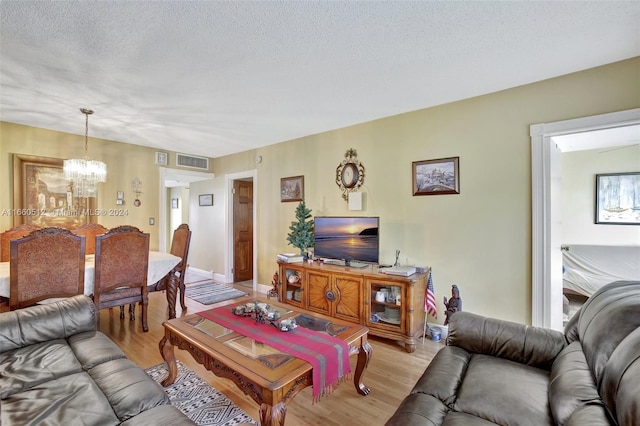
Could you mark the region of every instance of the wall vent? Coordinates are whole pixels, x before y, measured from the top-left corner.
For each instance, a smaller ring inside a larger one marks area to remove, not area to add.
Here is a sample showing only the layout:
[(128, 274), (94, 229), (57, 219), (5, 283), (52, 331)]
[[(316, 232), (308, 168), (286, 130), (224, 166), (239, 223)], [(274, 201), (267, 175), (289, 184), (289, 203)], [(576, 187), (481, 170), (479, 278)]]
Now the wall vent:
[(178, 153), (176, 156), (176, 165), (179, 166), (186, 167), (195, 168), (203, 170), (209, 170), (209, 159), (204, 157), (200, 157), (183, 154)]

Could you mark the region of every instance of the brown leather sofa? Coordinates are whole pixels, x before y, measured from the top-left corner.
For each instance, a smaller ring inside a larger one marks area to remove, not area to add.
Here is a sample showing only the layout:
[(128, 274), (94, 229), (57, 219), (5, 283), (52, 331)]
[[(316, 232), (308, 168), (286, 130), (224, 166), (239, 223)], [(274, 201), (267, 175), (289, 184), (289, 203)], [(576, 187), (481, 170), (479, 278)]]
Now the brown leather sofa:
[(113, 342), (96, 328), (96, 311), (91, 299), (85, 296), (77, 296), (53, 303), (26, 308), (0, 314), (0, 425), (7, 426), (44, 424), (49, 425), (143, 425), (155, 426), (195, 424), (176, 408), (171, 406), (164, 390), (139, 367), (129, 360)]
[(385, 425), (389, 426), (440, 425), (565, 425), (572, 426), (595, 425), (640, 425), (640, 282), (621, 281), (606, 285), (589, 298), (580, 310), (567, 324), (563, 333), (479, 316), (468, 312), (458, 312), (451, 317), (447, 345), (439, 351), (409, 394)]

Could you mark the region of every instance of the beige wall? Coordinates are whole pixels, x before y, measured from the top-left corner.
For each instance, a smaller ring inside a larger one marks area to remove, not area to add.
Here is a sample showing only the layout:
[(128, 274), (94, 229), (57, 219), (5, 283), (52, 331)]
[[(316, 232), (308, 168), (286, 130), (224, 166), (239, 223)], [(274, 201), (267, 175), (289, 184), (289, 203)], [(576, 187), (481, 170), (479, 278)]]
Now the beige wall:
[[(402, 263), (426, 264), (432, 267), (437, 301), (450, 294), (450, 286), (455, 283), (460, 287), (465, 310), (525, 323), (531, 323), (531, 154), (529, 128), (531, 124), (556, 121), (640, 107), (640, 57), (629, 60), (533, 84), (428, 109), (407, 113), (213, 160), (211, 169), (218, 176), (213, 180), (190, 185), (190, 225), (194, 232), (190, 254), (190, 266), (223, 274), (226, 253), (225, 230), (225, 174), (257, 169), (255, 191), (258, 214), (258, 282), (269, 284), (276, 267), (276, 253), (292, 250), (285, 242), (289, 224), (293, 220), (296, 203), (281, 203), (279, 195), (280, 177), (305, 175), (305, 200), (314, 215), (364, 215), (380, 217), (381, 262), (392, 262), (395, 250), (400, 249)], [(460, 195), (411, 196), (411, 162), (415, 161), (460, 156)], [(350, 213), (335, 182), (335, 170), (348, 148), (355, 148), (366, 169), (364, 187), (366, 211)], [(63, 140), (62, 134), (24, 127), (7, 130), (2, 124), (0, 159), (6, 166), (9, 152), (17, 149), (39, 150), (34, 144), (41, 139)], [(139, 167), (142, 182), (157, 174), (153, 162), (153, 150), (131, 147), (137, 159), (125, 160), (130, 167)], [(144, 187), (143, 209), (135, 212), (135, 219), (145, 228), (148, 216), (155, 215), (151, 185), (158, 186), (156, 182)], [(0, 208), (11, 206), (5, 179), (9, 174), (2, 169)], [(196, 207), (199, 193), (214, 193), (214, 207)], [(118, 177), (126, 187), (128, 202), (132, 197), (129, 183), (136, 176), (126, 171), (126, 177)], [(108, 182), (105, 191), (115, 199), (116, 182)], [(15, 140), (9, 150), (4, 147), (6, 134)], [(263, 156), (263, 162), (256, 166), (255, 155)], [(19, 140), (32, 141), (28, 149)], [(8, 222), (3, 218), (0, 224), (4, 228)], [(56, 156), (64, 159), (67, 152)]]
[[(291, 250), (286, 241), (289, 223), (293, 220), (296, 203), (281, 203), (279, 196), (280, 177), (305, 175), (305, 201), (314, 215), (367, 215), (380, 217), (381, 262), (393, 262), (395, 249), (401, 250), (401, 262), (432, 266), (437, 301), (449, 295), (452, 283), (460, 287), (465, 310), (525, 323), (531, 323), (531, 153), (529, 125), (550, 122), (640, 107), (640, 58), (630, 60), (500, 92), (400, 115), (286, 142), (246, 153), (215, 159), (213, 168), (219, 181), (227, 174), (257, 168), (259, 271), (259, 282), (268, 285), (276, 268), (275, 259), (277, 253)], [(460, 195), (411, 196), (411, 163), (415, 161), (460, 156)], [(355, 148), (366, 169), (365, 185), (366, 211), (350, 213), (335, 182), (335, 169), (348, 148)], [(226, 252), (219, 245), (215, 259), (222, 262)], [(254, 155), (261, 155), (264, 162), (255, 166)], [(221, 238), (225, 230), (220, 227), (214, 231)]]

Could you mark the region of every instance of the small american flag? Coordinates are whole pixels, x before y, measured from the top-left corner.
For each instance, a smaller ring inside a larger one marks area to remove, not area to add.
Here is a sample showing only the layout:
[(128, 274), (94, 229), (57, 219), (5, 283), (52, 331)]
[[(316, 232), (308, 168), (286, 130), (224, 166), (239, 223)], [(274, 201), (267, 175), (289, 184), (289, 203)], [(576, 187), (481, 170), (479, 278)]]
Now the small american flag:
[(434, 288), (432, 279), (432, 275), (433, 274), (429, 273), (426, 292), (425, 293), (425, 302), (424, 310), (435, 318), (437, 318), (437, 310), (435, 301)]

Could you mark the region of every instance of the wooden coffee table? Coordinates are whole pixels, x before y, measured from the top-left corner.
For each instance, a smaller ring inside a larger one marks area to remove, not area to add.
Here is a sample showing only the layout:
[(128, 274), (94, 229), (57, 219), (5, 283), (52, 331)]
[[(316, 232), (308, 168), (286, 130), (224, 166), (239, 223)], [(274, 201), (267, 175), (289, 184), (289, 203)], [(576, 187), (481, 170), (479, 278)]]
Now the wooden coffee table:
[[(217, 376), (229, 379), (260, 405), (260, 424), (264, 426), (273, 425), (285, 425), (286, 405), (302, 389), (313, 385), (311, 364), (303, 360), (284, 353), (195, 314), (164, 321), (165, 335), (159, 344), (161, 355), (168, 365), (169, 375), (161, 384), (165, 387), (176, 381), (177, 369), (174, 347), (188, 351), (195, 360)], [(349, 348), (349, 355), (357, 355), (357, 363), (354, 375), (354, 384), (358, 393), (365, 396), (371, 391), (362, 382), (362, 377), (368, 365), (373, 350), (367, 340), (368, 329), (363, 326), (295, 308), (265, 299), (248, 297), (243, 299), (237, 299), (225, 306), (231, 307), (251, 301), (264, 302), (279, 310), (283, 318), (295, 317), (298, 325), (323, 332), (345, 341)], [(260, 324), (255, 327), (264, 327), (271, 326)]]

